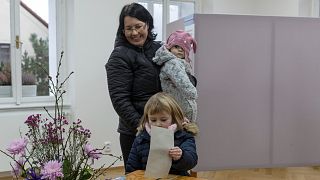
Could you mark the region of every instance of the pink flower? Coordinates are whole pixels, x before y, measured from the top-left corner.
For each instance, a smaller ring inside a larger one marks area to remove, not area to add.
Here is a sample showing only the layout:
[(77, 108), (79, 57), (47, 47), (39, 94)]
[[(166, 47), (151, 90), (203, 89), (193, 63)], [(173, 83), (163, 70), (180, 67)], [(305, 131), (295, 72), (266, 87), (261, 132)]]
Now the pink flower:
[(42, 179), (56, 180), (58, 176), (59, 177), (63, 177), (62, 168), (62, 163), (57, 161), (58, 160), (53, 160), (55, 161), (48, 161), (48, 162), (44, 164), (43, 168), (41, 169)]
[(91, 144), (87, 143), (86, 145), (85, 143), (84, 149), (86, 154), (93, 159), (98, 159), (102, 157), (102, 153), (98, 151), (99, 150), (93, 148)]
[(20, 155), (18, 154), (25, 155), (25, 152), (26, 146), (28, 142), (28, 140), (24, 138), (19, 138), (21, 139), (16, 139), (12, 141), (7, 149), (8, 150), (10, 154), (15, 155)]

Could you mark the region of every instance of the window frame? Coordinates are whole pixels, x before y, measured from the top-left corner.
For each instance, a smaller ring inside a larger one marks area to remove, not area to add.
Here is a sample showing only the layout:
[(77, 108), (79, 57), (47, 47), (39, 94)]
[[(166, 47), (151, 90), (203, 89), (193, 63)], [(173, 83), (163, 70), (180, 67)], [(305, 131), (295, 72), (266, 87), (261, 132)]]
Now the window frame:
[[(35, 108), (42, 107), (54, 107), (54, 96), (44, 96), (26, 97), (22, 97), (21, 69), (21, 65), (22, 53), (21, 47), (17, 49), (16, 46), (16, 36), (20, 36), (20, 0), (11, 0), (10, 3), (10, 58), (11, 67), (12, 87), (12, 97), (0, 97), (0, 110), (7, 109)], [(66, 30), (65, 27), (66, 22), (65, 18), (66, 12), (66, 5), (64, 0), (59, 0), (53, 1), (49, 0), (49, 21), (51, 25), (51, 28), (49, 28), (49, 55), (50, 63), (49, 67), (51, 72), (55, 75), (57, 64), (60, 57), (60, 53), (64, 48), (66, 43), (64, 40)], [(62, 65), (62, 72), (65, 72), (66, 67)], [(53, 78), (56, 76), (52, 76)]]
[(162, 4), (163, 5), (162, 20), (162, 40), (164, 41), (166, 38), (166, 24), (170, 23), (170, 14), (169, 16), (170, 10), (170, 1), (179, 2), (185, 2), (194, 3), (194, 13), (199, 13), (200, 11), (201, 3), (200, 1), (192, 0), (136, 0), (135, 2), (147, 3), (149, 12), (152, 14), (153, 14), (153, 4), (158, 3)]

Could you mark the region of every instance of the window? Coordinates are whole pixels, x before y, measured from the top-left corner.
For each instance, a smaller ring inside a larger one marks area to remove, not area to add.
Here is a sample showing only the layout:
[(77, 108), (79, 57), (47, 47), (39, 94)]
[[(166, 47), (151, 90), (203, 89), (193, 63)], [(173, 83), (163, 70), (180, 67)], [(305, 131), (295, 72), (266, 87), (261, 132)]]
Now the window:
[(24, 103), (41, 102), (49, 102), (53, 100), (50, 94), (48, 86), (49, 81), (42, 68), (51, 74), (55, 74), (57, 48), (62, 45), (56, 40), (58, 39), (56, 31), (58, 27), (57, 19), (56, 15), (60, 15), (56, 11), (62, 8), (62, 1), (36, 0), (0, 0), (0, 21), (1, 27), (0, 34), (0, 103), (3, 104), (5, 103), (19, 105)]
[[(194, 14), (195, 10), (195, 0), (139, 0), (139, 3), (148, 9), (154, 19), (154, 27), (155, 25), (154, 31), (158, 34), (157, 39), (158, 40), (165, 40), (166, 37), (165, 32), (165, 25), (180, 18), (187, 16), (191, 14)], [(162, 8), (165, 7), (167, 8)]]
[(194, 2), (188, 2), (174, 1), (170, 1), (170, 8), (169, 15), (170, 13), (169, 19), (170, 17), (169, 22), (172, 22), (179, 19), (179, 18), (187, 16), (191, 14), (194, 14), (195, 5)]
[(318, 17), (320, 16), (319, 13), (319, 0), (299, 0), (299, 16), (306, 17)]
[(10, 62), (10, 44), (8, 43), (0, 43), (0, 53), (1, 65), (2, 63), (1, 67), (5, 64)]

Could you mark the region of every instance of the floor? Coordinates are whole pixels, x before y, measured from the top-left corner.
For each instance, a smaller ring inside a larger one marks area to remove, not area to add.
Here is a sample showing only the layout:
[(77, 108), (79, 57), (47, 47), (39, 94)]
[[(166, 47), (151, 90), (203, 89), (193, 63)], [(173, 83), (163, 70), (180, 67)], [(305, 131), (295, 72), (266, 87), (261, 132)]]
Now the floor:
[[(320, 167), (289, 167), (287, 168), (266, 168), (248, 169), (230, 170), (208, 171), (198, 172), (198, 177), (205, 178), (209, 180), (320, 180)], [(118, 169), (113, 169), (108, 172), (105, 176), (114, 178), (123, 175), (123, 168), (116, 168)]]
[[(277, 168), (268, 168), (246, 169), (230, 170), (208, 171), (198, 172), (198, 177), (205, 178), (209, 180), (320, 180), (320, 167), (299, 167)], [(125, 170), (121, 167), (115, 167), (106, 171), (105, 176), (100, 180), (104, 180), (107, 178), (113, 178), (123, 176)], [(0, 180), (10, 180), (13, 178), (9, 177), (0, 176)]]

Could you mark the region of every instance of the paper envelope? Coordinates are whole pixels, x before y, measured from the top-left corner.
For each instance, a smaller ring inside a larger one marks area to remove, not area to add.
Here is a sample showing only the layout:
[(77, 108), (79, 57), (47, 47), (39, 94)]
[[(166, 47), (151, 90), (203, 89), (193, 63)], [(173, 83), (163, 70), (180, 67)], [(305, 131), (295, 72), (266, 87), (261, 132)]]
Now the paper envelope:
[(153, 126), (151, 126), (151, 138), (150, 149), (145, 173), (145, 177), (159, 178), (163, 178), (168, 176), (170, 168), (172, 164), (172, 159), (169, 155), (169, 149), (173, 147), (174, 147), (174, 132), (171, 130), (164, 128)]

